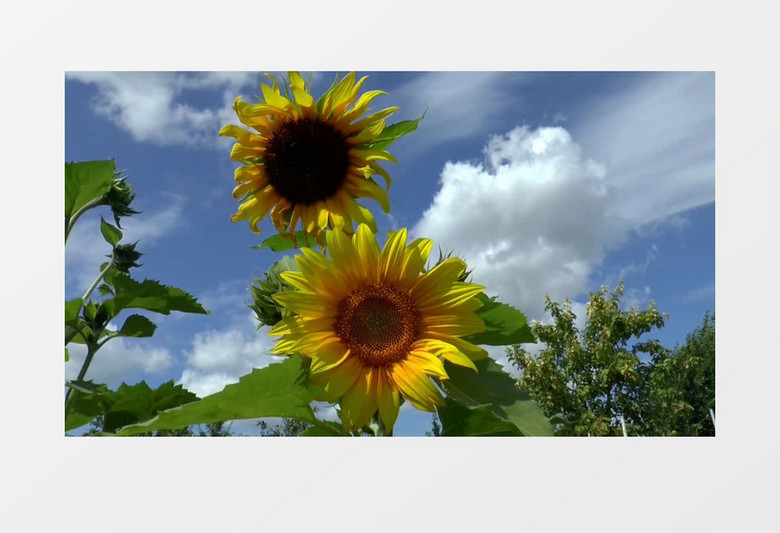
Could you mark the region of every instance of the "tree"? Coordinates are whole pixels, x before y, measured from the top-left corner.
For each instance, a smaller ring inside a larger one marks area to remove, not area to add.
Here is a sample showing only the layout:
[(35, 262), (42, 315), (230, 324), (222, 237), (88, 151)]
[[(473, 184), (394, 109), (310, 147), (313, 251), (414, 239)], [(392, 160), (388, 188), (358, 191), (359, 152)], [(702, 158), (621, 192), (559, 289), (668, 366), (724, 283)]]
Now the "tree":
[(648, 418), (649, 429), (653, 434), (672, 435), (715, 436), (715, 427), (710, 411), (715, 409), (715, 317), (707, 312), (700, 326), (687, 335), (684, 346), (676, 346), (671, 354), (663, 354), (655, 360), (649, 373), (649, 389), (646, 409), (652, 414)]
[(259, 421), (257, 424), (261, 431), (261, 436), (269, 436), (273, 437), (288, 436), (298, 436), (304, 431), (312, 426), (312, 424), (296, 419), (288, 418), (282, 418), (281, 423), (272, 425), (263, 420)]
[[(187, 426), (183, 428), (175, 429), (162, 429), (151, 432), (138, 434), (137, 436), (182, 436), (186, 437), (199, 436), (234, 436), (230, 429), (230, 425), (223, 422), (216, 422), (214, 423), (205, 424), (205, 427), (201, 426)], [(98, 435), (104, 432), (104, 416), (100, 415), (90, 422), (90, 429), (84, 434), (85, 436)], [(196, 428), (198, 432), (195, 432)]]
[(623, 282), (610, 294), (606, 286), (592, 293), (586, 306), (587, 322), (582, 332), (575, 325), (576, 317), (567, 299), (561, 305), (546, 298), (546, 310), (550, 312), (553, 320), (551, 324), (532, 323), (532, 330), (545, 347), (535, 357), (519, 344), (507, 349), (508, 359), (523, 372), (518, 384), (530, 393), (553, 424), (556, 435), (622, 435), (622, 420), (629, 434), (643, 434), (647, 426), (644, 407), (650, 403), (646, 396), (647, 365), (638, 354), (646, 354), (644, 359), (652, 361), (665, 355), (666, 350), (655, 340), (639, 341), (642, 336), (664, 325), (665, 316), (658, 311), (652, 302), (643, 310), (632, 308), (626, 311), (620, 309), (620, 299), (623, 294)]

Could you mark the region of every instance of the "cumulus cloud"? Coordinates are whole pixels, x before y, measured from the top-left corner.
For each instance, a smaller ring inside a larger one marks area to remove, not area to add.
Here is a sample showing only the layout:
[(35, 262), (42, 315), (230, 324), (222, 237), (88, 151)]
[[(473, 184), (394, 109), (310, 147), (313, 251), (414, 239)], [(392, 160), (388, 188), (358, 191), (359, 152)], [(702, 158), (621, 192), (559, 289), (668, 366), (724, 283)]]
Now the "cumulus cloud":
[(228, 384), (238, 382), (239, 377), (248, 373), (254, 368), (262, 368), (274, 362), (280, 362), (285, 358), (269, 355), (274, 341), (267, 334), (267, 328), (263, 328), (255, 332), (251, 327), (234, 326), (223, 330), (211, 330), (199, 333), (193, 339), (192, 348), (186, 355), (186, 366), (182, 373), (180, 381), (184, 387), (201, 397), (220, 391)]
[[(169, 72), (68, 72), (65, 78), (96, 85), (98, 93), (92, 103), (93, 110), (130, 134), (134, 140), (162, 145), (178, 145), (194, 147), (221, 147), (230, 141), (217, 136), (220, 126), (235, 120), (231, 105), (242, 88), (256, 82), (257, 73), (240, 72), (173, 73)], [(200, 90), (222, 90), (222, 104), (219, 108), (196, 107), (183, 101), (184, 96)]]
[(624, 236), (627, 225), (612, 209), (610, 192), (605, 183), (605, 167), (584, 157), (580, 148), (565, 129), (558, 127), (535, 129), (519, 126), (507, 134), (491, 137), (484, 151), (485, 163), (447, 162), (441, 174), (441, 186), (432, 203), (414, 229), (414, 234), (432, 238), (436, 245), (464, 257), (473, 272), (473, 281), (486, 285), (488, 293), (523, 310), (531, 318), (542, 318), (545, 293), (555, 300), (576, 297), (586, 286), (592, 267), (600, 262), (608, 246), (615, 244)]
[[(95, 356), (89, 368), (86, 379), (99, 383), (104, 383), (114, 389), (123, 381), (131, 384), (140, 374), (142, 380), (144, 374), (158, 376), (170, 369), (174, 361), (172, 354), (166, 348), (150, 348), (148, 342), (131, 340), (120, 337), (111, 340), (105, 344)], [(70, 361), (65, 364), (66, 379), (72, 380), (76, 378), (86, 356), (86, 346), (72, 343), (68, 345)]]

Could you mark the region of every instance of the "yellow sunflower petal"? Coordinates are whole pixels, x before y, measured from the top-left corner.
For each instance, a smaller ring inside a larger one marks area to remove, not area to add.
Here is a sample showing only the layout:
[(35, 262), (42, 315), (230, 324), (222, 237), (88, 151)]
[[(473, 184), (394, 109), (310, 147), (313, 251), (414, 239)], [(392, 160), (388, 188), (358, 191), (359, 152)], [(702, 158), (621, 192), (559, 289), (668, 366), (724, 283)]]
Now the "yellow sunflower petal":
[(420, 277), (422, 270), (427, 262), (433, 243), (431, 239), (418, 238), (407, 246), (404, 252), (404, 258), (400, 270), (398, 280), (400, 284), (405, 290), (409, 290), (417, 281)]
[(465, 336), (484, 331), (485, 327), (484, 323), (475, 313), (468, 312), (443, 315), (424, 315), (421, 319), (420, 326), (424, 333), (435, 333), (456, 336)]
[(364, 279), (374, 281), (377, 270), (377, 263), (379, 259), (379, 248), (375, 237), (367, 225), (361, 224), (353, 237), (353, 243), (357, 254), (360, 258), (359, 264), (355, 268), (359, 268)]
[(261, 84), (261, 90), (266, 103), (277, 108), (288, 110), (291, 106), (291, 102), (285, 97), (278, 92), (278, 88), (275, 90), (265, 84)]
[(420, 350), (411, 350), (408, 355), (405, 361), (405, 365), (413, 365), (419, 371), (431, 376), (437, 377), (441, 379), (448, 379), (448, 376), (440, 359), (429, 352)]
[(448, 258), (443, 261), (419, 278), (411, 291), (412, 297), (419, 301), (429, 297), (432, 292), (440, 292), (442, 288), (447, 286), (458, 279), (466, 270), (466, 265), (460, 258)]
[(263, 147), (247, 146), (238, 143), (234, 144), (229, 157), (235, 161), (241, 162), (260, 157), (264, 154), (265, 150)]
[(336, 311), (334, 305), (326, 301), (316, 295), (292, 291), (275, 293), (272, 297), (276, 302), (297, 314), (313, 318), (334, 316)]
[(379, 375), (377, 385), (377, 399), (380, 416), (387, 432), (391, 431), (397, 419), (400, 406), (400, 396), (397, 387), (393, 386), (392, 380), (383, 368)]
[(402, 362), (394, 365), (391, 371), (392, 379), (406, 399), (415, 407), (421, 410), (429, 412), (434, 412), (437, 405), (444, 405), (444, 399), (441, 394), (426, 375), (418, 372), (414, 367), (410, 367)]
[(386, 280), (393, 283), (399, 279), (406, 246), (407, 234), (406, 228), (402, 228), (389, 234), (379, 259), (378, 268), (378, 278), (381, 280)]
[(449, 309), (460, 305), (485, 290), (484, 286), (471, 283), (455, 281), (448, 285), (442, 284), (435, 286), (422, 297), (417, 300), (420, 310), (425, 311), (429, 309)]
[(389, 200), (385, 190), (371, 180), (361, 179), (349, 181), (345, 184), (345, 188), (356, 197), (361, 198), (371, 198), (377, 201), (385, 212), (389, 212)]
[(341, 364), (329, 370), (311, 374), (310, 381), (314, 386), (324, 386), (324, 392), (318, 395), (317, 399), (321, 401), (333, 402), (342, 396), (355, 382), (360, 377), (363, 367), (361, 363), (354, 358), (347, 357)]
[(350, 350), (347, 346), (340, 342), (331, 343), (320, 348), (317, 353), (312, 355), (312, 361), (310, 369), (311, 375), (329, 370), (341, 364), (350, 355)]
[(368, 424), (378, 408), (377, 395), (377, 370), (371, 367), (366, 367), (350, 389), (344, 395), (341, 401), (341, 417), (345, 428), (349, 430), (358, 429)]
[(461, 352), (465, 354), (473, 361), (487, 358), (489, 355), (487, 351), (460, 338), (450, 335), (433, 332), (429, 332), (427, 336), (434, 339), (438, 339), (448, 343), (456, 347)]

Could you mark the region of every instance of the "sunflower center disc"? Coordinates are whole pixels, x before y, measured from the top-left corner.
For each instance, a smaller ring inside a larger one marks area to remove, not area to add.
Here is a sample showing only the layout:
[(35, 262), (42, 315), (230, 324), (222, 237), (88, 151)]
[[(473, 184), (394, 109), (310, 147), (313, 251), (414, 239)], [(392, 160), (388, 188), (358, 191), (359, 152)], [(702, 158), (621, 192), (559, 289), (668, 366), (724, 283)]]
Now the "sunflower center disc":
[(349, 149), (344, 136), (331, 125), (316, 119), (305, 119), (286, 122), (280, 125), (270, 137), (264, 153), (266, 172), (271, 184), (280, 195), (294, 204), (308, 205), (331, 197), (338, 191), (346, 179), (349, 166)]
[(375, 284), (355, 290), (341, 302), (336, 327), (337, 335), (351, 348), (351, 353), (367, 366), (382, 366), (401, 361), (406, 357), (410, 345), (416, 340), (418, 327), (419, 315), (411, 298), (393, 287)]

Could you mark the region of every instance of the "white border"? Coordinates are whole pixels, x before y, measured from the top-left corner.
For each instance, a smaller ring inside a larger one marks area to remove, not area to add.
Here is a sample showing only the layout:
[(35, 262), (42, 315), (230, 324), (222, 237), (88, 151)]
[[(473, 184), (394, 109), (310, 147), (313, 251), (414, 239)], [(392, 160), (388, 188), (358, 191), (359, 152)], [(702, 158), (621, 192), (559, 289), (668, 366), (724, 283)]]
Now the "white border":
[[(457, 11), (454, 3), (291, 2), (137, 2), (116, 4), (88, 1), (17, 4), (2, 22), (0, 54), (5, 80), (2, 85), (4, 168), (2, 195), (3, 243), (12, 248), (3, 261), (4, 305), (14, 322), (4, 324), (6, 345), (1, 408), (5, 428), (0, 513), (9, 530), (124, 531), (556, 531), (777, 531), (780, 464), (778, 376), (779, 231), (780, 121), (780, 6), (775, 0), (730, 2), (667, 0), (632, 2), (599, 0), (507, 3), (484, 0)], [(61, 260), (63, 90), (65, 70), (284, 70), (291, 68), (326, 70), (716, 70), (717, 98), (717, 366), (718, 437), (709, 439), (289, 439), (69, 439), (62, 437), (60, 334), (63, 293), (62, 276), (55, 271)]]

